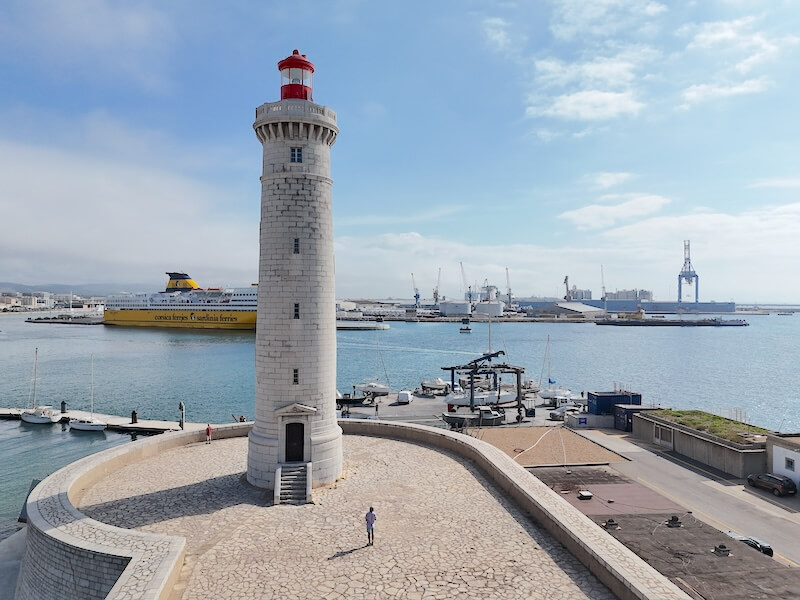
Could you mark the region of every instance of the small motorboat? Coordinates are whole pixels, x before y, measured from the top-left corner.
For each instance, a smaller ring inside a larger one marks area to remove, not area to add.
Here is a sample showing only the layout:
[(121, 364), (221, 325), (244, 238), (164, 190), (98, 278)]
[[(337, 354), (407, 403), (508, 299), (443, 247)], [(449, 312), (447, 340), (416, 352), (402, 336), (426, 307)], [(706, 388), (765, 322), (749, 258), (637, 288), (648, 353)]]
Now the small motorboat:
[(440, 394), (446, 394), (450, 392), (451, 384), (439, 377), (431, 380), (426, 380), (421, 382), (421, 390), (423, 394), (431, 394), (435, 395)]
[(488, 406), (477, 406), (474, 412), (457, 414), (444, 412), (442, 416), (443, 421), (452, 427), (470, 427), (493, 426), (502, 425), (506, 415)]
[(354, 386), (354, 390), (359, 391), (365, 394), (373, 397), (389, 395), (390, 389), (389, 385), (381, 383), (376, 380), (369, 380)]

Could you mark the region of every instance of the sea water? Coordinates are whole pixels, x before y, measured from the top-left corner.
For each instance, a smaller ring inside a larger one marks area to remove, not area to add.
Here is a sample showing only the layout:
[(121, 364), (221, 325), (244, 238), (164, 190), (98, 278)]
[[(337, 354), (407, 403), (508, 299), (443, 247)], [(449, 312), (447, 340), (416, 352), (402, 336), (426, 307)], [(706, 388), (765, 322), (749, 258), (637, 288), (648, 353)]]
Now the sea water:
[[(525, 378), (551, 380), (578, 393), (582, 391), (609, 391), (620, 385), (642, 394), (644, 404), (703, 409), (774, 430), (800, 432), (800, 411), (795, 362), (800, 354), (800, 316), (748, 315), (749, 327), (631, 328), (578, 323), (472, 323), (472, 333), (460, 333), (460, 323), (391, 322), (388, 330), (338, 331), (337, 388), (343, 392), (352, 391), (352, 386), (372, 377), (389, 383), (393, 390), (416, 388), (422, 380), (450, 376), (440, 367), (462, 365), (487, 351), (504, 351), (503, 360), (525, 368)], [(179, 420), (179, 402), (186, 406), (186, 421), (224, 423), (239, 415), (254, 416), (254, 332), (126, 328), (24, 322), (24, 314), (0, 314), (0, 407), (24, 407), (29, 404), (35, 351), (38, 347), (37, 403), (59, 407), (63, 399), (70, 409), (88, 410), (92, 390), (96, 412), (128, 416), (134, 409), (142, 419)], [(30, 483), (85, 455), (132, 439), (129, 435), (107, 432), (90, 434), (74, 432), (62, 425), (32, 426), (16, 421), (0, 421), (0, 540), (15, 530), (15, 523)]]

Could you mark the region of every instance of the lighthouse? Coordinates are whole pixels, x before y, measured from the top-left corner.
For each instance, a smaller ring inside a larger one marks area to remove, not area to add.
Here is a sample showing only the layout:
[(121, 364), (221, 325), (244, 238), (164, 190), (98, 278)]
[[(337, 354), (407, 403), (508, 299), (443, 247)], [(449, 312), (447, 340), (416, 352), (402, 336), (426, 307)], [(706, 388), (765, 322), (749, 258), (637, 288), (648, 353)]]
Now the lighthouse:
[(314, 64), (296, 50), (278, 63), (281, 79), (280, 101), (263, 104), (256, 109), (254, 130), (263, 148), (263, 170), (261, 178), (260, 254), (255, 358), (256, 368), (255, 422), (248, 439), (247, 480), (261, 488), (281, 489), (280, 473), (305, 473), (306, 489), (334, 482), (342, 471), (342, 432), (336, 417), (336, 344), (334, 267), (332, 217), (332, 180), (330, 176), (330, 150), (338, 134), (335, 111), (312, 101)]

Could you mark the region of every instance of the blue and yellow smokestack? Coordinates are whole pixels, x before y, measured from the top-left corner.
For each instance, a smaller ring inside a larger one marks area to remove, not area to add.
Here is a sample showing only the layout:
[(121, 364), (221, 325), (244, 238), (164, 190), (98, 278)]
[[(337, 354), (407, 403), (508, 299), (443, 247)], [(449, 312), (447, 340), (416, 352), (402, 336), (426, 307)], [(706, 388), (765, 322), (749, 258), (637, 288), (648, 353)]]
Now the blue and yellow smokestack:
[(184, 291), (191, 289), (200, 289), (197, 283), (185, 273), (167, 272), (166, 274), (170, 277), (167, 285), (166, 292)]

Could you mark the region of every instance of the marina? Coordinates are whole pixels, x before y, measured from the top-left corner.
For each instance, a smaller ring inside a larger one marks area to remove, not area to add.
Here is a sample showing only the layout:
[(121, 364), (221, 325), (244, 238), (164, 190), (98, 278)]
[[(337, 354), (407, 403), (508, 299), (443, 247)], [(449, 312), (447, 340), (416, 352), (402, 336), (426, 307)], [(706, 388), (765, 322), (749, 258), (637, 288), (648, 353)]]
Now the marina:
[[(180, 421), (148, 420), (132, 420), (131, 416), (125, 417), (75, 410), (67, 410), (63, 412), (52, 410), (52, 418), (47, 421), (46, 425), (57, 425), (71, 429), (77, 429), (71, 421), (84, 421), (89, 422), (93, 420), (102, 421), (105, 425), (99, 432), (106, 430), (120, 433), (149, 435), (181, 430), (199, 430), (206, 427), (206, 423), (194, 423), (184, 422), (182, 427)], [(22, 421), (22, 426), (33, 424), (24, 422), (21, 409), (12, 408), (0, 408), (0, 419), (8, 421)]]

